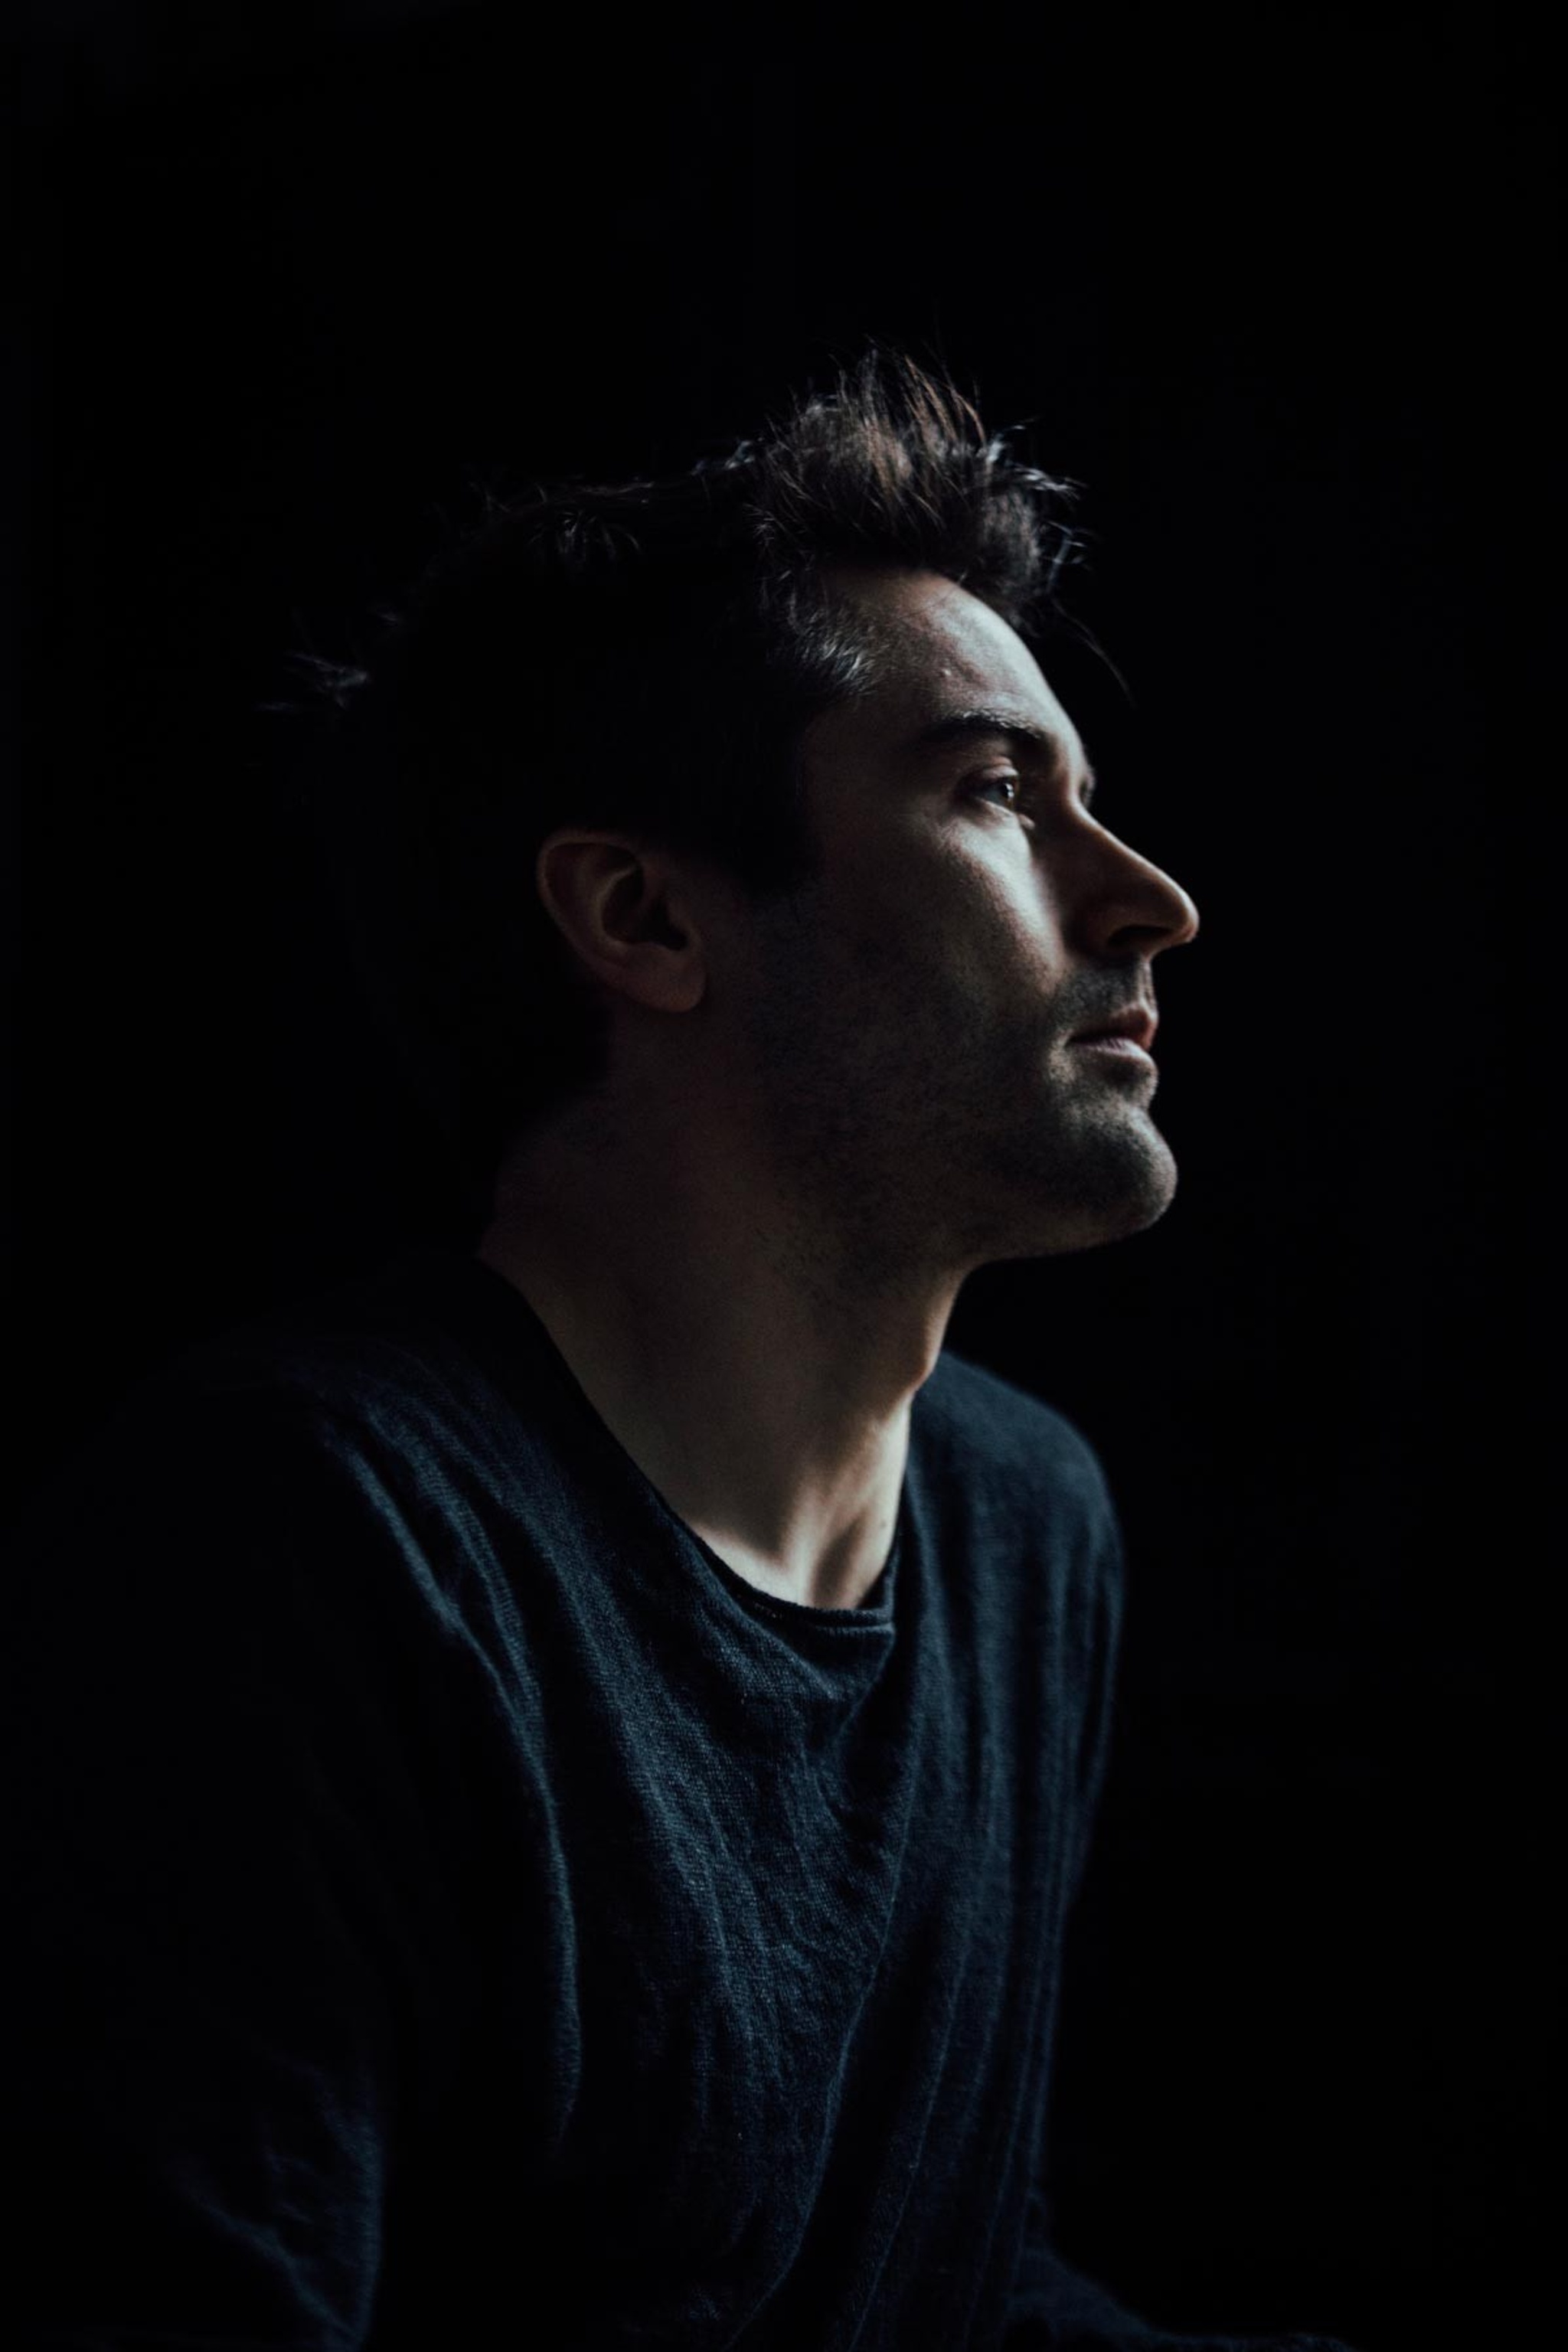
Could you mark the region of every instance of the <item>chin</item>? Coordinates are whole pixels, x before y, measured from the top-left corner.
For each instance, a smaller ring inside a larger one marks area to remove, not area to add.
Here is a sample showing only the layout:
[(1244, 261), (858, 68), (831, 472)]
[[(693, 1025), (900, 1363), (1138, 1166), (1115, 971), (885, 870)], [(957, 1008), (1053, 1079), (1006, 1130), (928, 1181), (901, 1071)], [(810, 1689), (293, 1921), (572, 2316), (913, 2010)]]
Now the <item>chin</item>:
[(1022, 1221), (1029, 1237), (1011, 1255), (1053, 1255), (1089, 1250), (1133, 1236), (1157, 1224), (1171, 1205), (1177, 1189), (1176, 1163), (1161, 1138), (1151, 1138), (1157, 1149), (1089, 1154), (1066, 1181), (1042, 1188), (1037, 1179), (1035, 1197)]
[(1163, 1213), (1163, 1206), (1148, 1213), (1095, 1223), (1086, 1220), (1065, 1231), (1060, 1224), (1034, 1250), (1018, 1252), (1020, 1255), (1051, 1256), (1084, 1253), (1134, 1237), (1157, 1223)]

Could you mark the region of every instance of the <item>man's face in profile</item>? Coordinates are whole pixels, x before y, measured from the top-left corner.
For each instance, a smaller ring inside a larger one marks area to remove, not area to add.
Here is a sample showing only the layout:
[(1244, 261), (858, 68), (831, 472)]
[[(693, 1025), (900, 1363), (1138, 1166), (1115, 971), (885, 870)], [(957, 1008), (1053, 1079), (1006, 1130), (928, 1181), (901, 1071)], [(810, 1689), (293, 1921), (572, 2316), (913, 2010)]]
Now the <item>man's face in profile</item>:
[(1124, 845), (1085, 807), (1091, 782), (1079, 735), (1021, 637), (976, 596), (936, 573), (841, 570), (834, 583), (868, 625), (879, 664), (874, 689), (817, 716), (803, 742), (808, 803), (826, 856), (823, 877), (748, 923), (739, 1013), (773, 1150), (804, 1196), (816, 1197), (855, 1238), (867, 1267), (979, 1264), (1084, 1248), (1145, 1228), (1165, 1211), (1176, 1189), (1175, 1162), (1150, 1112), (1158, 1074), (1141, 1055), (1087, 1047), (1073, 1035), (1131, 1007), (1154, 1008), (1152, 958), (1196, 933), (1197, 909), (1175, 882)]

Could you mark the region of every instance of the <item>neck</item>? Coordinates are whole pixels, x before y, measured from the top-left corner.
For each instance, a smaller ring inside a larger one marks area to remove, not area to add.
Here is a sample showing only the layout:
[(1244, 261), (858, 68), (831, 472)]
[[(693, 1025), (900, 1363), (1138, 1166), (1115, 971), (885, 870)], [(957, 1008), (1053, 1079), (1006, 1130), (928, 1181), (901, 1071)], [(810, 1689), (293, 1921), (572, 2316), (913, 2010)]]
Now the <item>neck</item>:
[(879, 1575), (894, 1537), (914, 1396), (935, 1366), (962, 1273), (917, 1273), (895, 1264), (886, 1240), (784, 1192), (739, 1138), (643, 1127), (638, 1149), (618, 1129), (611, 1150), (601, 1121), (593, 1138), (564, 1126), (531, 1150), (502, 1190), (478, 1255), (527, 1297), (600, 1417), (676, 1513), (740, 1573), (784, 1596), (822, 1607), (853, 1606)]

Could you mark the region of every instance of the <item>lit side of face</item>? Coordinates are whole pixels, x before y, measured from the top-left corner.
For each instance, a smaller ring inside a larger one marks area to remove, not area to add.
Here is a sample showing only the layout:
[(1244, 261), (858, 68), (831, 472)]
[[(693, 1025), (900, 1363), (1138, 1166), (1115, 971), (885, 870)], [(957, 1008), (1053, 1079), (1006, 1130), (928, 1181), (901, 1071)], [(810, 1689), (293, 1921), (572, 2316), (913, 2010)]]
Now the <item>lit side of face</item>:
[(1173, 880), (1120, 840), (1090, 810), (1093, 782), (1077, 730), (1023, 640), (980, 599), (938, 573), (842, 570), (833, 583), (868, 621), (879, 652), (876, 688), (816, 717), (804, 740), (806, 788), (826, 867), (784, 919), (765, 919), (752, 1016), (755, 1046), (770, 1076), (776, 1145), (818, 1189), (847, 1184), (904, 1251), (925, 1249), (971, 1265), (1091, 1246), (1153, 1223), (1174, 1195), (1175, 1163), (1149, 1111), (1158, 1076), (1136, 1055), (1088, 1051), (1073, 1034), (1131, 1006), (1153, 1011), (1152, 959), (1196, 935), (1197, 908)]

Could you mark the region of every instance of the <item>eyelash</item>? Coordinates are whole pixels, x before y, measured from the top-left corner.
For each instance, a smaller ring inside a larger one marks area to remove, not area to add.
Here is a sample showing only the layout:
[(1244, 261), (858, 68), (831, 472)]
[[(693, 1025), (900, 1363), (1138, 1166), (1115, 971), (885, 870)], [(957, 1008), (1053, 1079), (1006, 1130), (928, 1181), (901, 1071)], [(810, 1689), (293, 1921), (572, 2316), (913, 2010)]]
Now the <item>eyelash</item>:
[(1017, 789), (1017, 796), (1013, 803), (1008, 804), (1006, 813), (1016, 814), (1028, 808), (1032, 800), (1030, 789), (1025, 780), (1015, 772), (1008, 772), (982, 780), (971, 789), (974, 796), (983, 791), (1006, 784), (1014, 784)]
[[(1010, 772), (981, 780), (970, 788), (972, 798), (984, 791), (1005, 784), (1016, 785), (1018, 795), (1013, 803), (1007, 805), (1005, 814), (1032, 814), (1037, 806), (1037, 793), (1036, 786), (1016, 772)], [(1079, 804), (1087, 814), (1088, 805), (1087, 800)]]

